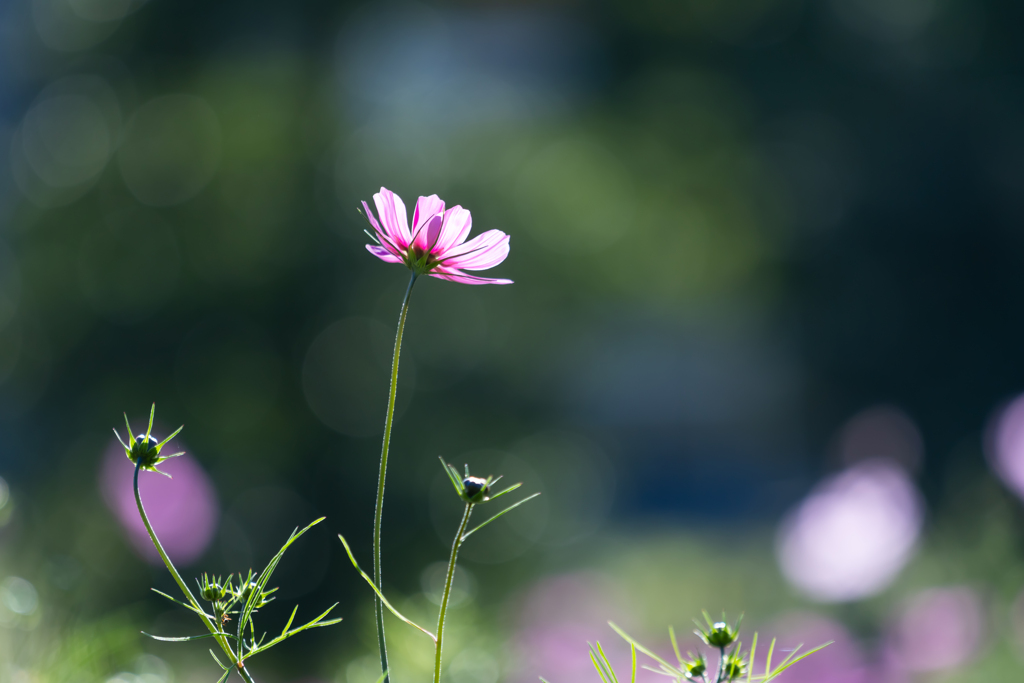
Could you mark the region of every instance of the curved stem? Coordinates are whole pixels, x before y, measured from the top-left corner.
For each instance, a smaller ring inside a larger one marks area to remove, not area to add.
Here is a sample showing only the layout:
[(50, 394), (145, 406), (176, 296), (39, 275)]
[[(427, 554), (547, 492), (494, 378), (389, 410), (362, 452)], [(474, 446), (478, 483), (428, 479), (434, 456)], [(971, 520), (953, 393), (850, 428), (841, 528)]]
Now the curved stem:
[[(393, 355), (390, 389), (381, 456), (374, 521), (373, 542), (374, 582), (378, 588), (383, 589), (381, 570), (381, 524), (386, 471), (397, 390), (397, 384), (401, 346), (411, 293), (417, 274), (413, 272), (409, 281), (402, 304)], [(390, 674), (388, 666), (383, 617), (383, 605), (378, 597), (375, 601), (375, 613), (382, 673), (386, 674), (382, 683), (390, 683)]]
[(720, 652), (720, 656), (718, 674), (716, 679), (716, 683), (722, 683), (724, 677), (725, 671), (725, 647), (719, 648)]
[(439, 615), (435, 653), (434, 683), (439, 683), (441, 670), (443, 633), (447, 607), (459, 550), (464, 540), (464, 534), (469, 521), (473, 505), (472, 503), (467, 503), (462, 521), (453, 543)]
[(235, 656), (226, 640), (217, 628), (206, 615), (203, 609), (191, 592), (167, 554), (159, 540), (151, 524), (142, 502), (139, 486), (139, 480), (140, 462), (136, 462), (134, 477), (134, 493), (140, 515), (150, 537), (160, 557), (189, 602), (198, 613), (201, 619), (213, 636), (233, 665), (247, 683), (254, 683), (248, 672)]

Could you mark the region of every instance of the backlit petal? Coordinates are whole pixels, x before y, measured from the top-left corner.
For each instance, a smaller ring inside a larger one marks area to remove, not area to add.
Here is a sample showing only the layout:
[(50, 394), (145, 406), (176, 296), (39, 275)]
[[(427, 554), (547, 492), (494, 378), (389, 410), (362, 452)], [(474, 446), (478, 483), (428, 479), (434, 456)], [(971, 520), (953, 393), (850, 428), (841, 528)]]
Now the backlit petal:
[(436, 268), (428, 274), (436, 278), (458, 283), (475, 285), (494, 284), (499, 285), (512, 284), (513, 280), (504, 279), (484, 278), (464, 273), (458, 270), (452, 269), (440, 269)]
[(441, 217), (444, 213), (444, 203), (436, 194), (428, 197), (419, 197), (414, 211), (412, 233), (414, 244), (421, 249), (427, 250), (436, 242), (441, 224)]
[(447, 251), (463, 243), (468, 236), (472, 225), (471, 213), (458, 205), (445, 211), (442, 228), (433, 252), (443, 258)]
[(382, 187), (380, 192), (374, 195), (374, 200), (378, 210), (378, 214), (384, 233), (398, 248), (403, 249), (409, 246), (411, 241), (405, 204), (398, 195)]
[(365, 245), (368, 251), (382, 260), (389, 263), (403, 263), (403, 260), (398, 256), (390, 252), (386, 247), (377, 245)]
[(509, 252), (509, 236), (501, 231), (497, 230), (492, 230), (482, 234), (447, 254), (444, 259), (444, 267), (449, 268), (476, 270), (488, 269), (495, 266), (504, 261)]

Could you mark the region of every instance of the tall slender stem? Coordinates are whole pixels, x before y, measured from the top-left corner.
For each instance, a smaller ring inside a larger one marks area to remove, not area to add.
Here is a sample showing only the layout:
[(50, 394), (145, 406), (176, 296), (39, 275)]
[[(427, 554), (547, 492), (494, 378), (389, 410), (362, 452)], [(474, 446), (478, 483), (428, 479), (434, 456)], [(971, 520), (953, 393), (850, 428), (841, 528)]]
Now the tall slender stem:
[(150, 537), (158, 553), (177, 584), (224, 652), (232, 664), (247, 683), (254, 683), (252, 677), (236, 657), (225, 638), (209, 618), (184, 581), (161, 544), (151, 524), (142, 502), (139, 486), (140, 459), (136, 464), (134, 475), (134, 493), (140, 515)]
[(440, 607), (435, 654), (434, 683), (439, 683), (441, 670), (443, 633), (447, 607), (459, 550), (464, 540), (464, 534), (469, 521), (473, 505), (472, 503), (467, 503), (461, 524), (455, 538), (448, 567), (445, 585)]
[[(386, 471), (397, 390), (397, 384), (401, 346), (411, 293), (418, 274), (412, 272), (402, 304), (393, 355), (389, 398), (382, 447), (374, 521), (373, 540), (374, 580), (379, 589), (383, 589), (381, 567), (381, 524)], [(390, 683), (390, 674), (388, 666), (383, 617), (383, 605), (378, 597), (375, 601), (375, 613), (382, 673), (386, 674), (383, 683)]]
[(724, 678), (725, 670), (725, 648), (721, 646), (720, 651), (720, 655), (718, 673), (716, 680), (716, 683), (722, 683)]

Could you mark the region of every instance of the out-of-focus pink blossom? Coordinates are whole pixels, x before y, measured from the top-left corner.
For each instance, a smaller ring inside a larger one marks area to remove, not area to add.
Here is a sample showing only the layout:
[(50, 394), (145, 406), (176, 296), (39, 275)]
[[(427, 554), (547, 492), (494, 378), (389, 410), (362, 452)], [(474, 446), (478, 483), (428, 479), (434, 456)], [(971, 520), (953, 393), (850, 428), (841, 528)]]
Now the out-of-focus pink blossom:
[(860, 646), (841, 623), (821, 616), (807, 613), (794, 613), (785, 616), (760, 633), (755, 673), (763, 673), (768, 644), (772, 638), (778, 638), (773, 666), (788, 654), (794, 646), (802, 645), (800, 652), (807, 651), (831, 640), (831, 645), (797, 663), (783, 673), (779, 680), (788, 683), (867, 683), (879, 680), (871, 672)]
[[(149, 472), (140, 472), (139, 479), (140, 492), (150, 520), (164, 548), (175, 563), (187, 565), (198, 558), (208, 546), (216, 530), (219, 514), (217, 498), (211, 481), (198, 463), (186, 454), (166, 461), (162, 467), (172, 478)], [(133, 484), (134, 468), (124, 457), (124, 448), (113, 440), (102, 461), (99, 484), (105, 501), (120, 523), (132, 545), (143, 558), (152, 564), (158, 565), (162, 563), (140, 517), (135, 500)]]
[(462, 272), (489, 269), (503, 262), (509, 253), (509, 236), (500, 230), (489, 230), (466, 242), (472, 223), (471, 212), (457, 205), (446, 210), (444, 202), (436, 195), (418, 197), (410, 231), (405, 204), (396, 194), (383, 187), (373, 198), (378, 212), (376, 218), (367, 203), (362, 202), (366, 217), (374, 231), (373, 238), (379, 243), (366, 246), (371, 253), (387, 263), (402, 263), (418, 274), (426, 274), (440, 279), (467, 284), (511, 284), (512, 280), (483, 278)]
[(841, 602), (861, 599), (875, 594), (887, 587), (912, 556), (923, 523), (924, 507), (919, 493), (903, 469), (891, 461), (873, 459), (861, 462), (822, 482), (784, 519), (779, 532), (777, 550), (781, 571), (791, 583), (813, 599), (823, 602)]
[(1016, 397), (998, 412), (994, 418), (990, 420), (986, 441), (986, 453), (993, 469), (1007, 487), (1019, 497), (1024, 498), (1024, 394)]
[(931, 588), (917, 593), (906, 603), (893, 625), (888, 639), (889, 647), (888, 657), (894, 667), (913, 672), (937, 671), (964, 665), (976, 654), (981, 644), (985, 617), (981, 600), (972, 589), (961, 587)]
[[(599, 680), (588, 655), (587, 643), (601, 641), (617, 672), (629, 674), (629, 647), (609, 628), (607, 622), (611, 620), (631, 629), (633, 620), (626, 607), (627, 601), (612, 581), (599, 575), (579, 573), (546, 578), (533, 586), (516, 601), (520, 612), (520, 627), (515, 639), (515, 665), (507, 678), (514, 683), (533, 683), (539, 675), (555, 683)], [(657, 681), (660, 677), (642, 670), (638, 671), (638, 681)]]

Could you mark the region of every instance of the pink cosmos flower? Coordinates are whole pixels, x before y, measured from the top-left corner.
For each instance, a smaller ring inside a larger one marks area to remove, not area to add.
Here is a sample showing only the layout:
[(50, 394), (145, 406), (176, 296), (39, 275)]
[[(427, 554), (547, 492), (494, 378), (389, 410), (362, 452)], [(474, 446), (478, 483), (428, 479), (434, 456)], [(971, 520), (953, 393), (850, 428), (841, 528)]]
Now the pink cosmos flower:
[(366, 247), (371, 253), (387, 263), (403, 263), (418, 275), (426, 274), (440, 279), (467, 284), (511, 284), (512, 280), (484, 278), (462, 272), (466, 270), (482, 270), (491, 268), (501, 263), (509, 254), (509, 236), (500, 230), (490, 230), (466, 242), (472, 224), (470, 212), (458, 205), (446, 210), (444, 202), (436, 195), (418, 198), (414, 212), (411, 232), (408, 224), (406, 208), (402, 199), (384, 187), (374, 197), (379, 223), (365, 201), (362, 202), (366, 217), (376, 234), (366, 233), (378, 243)]

